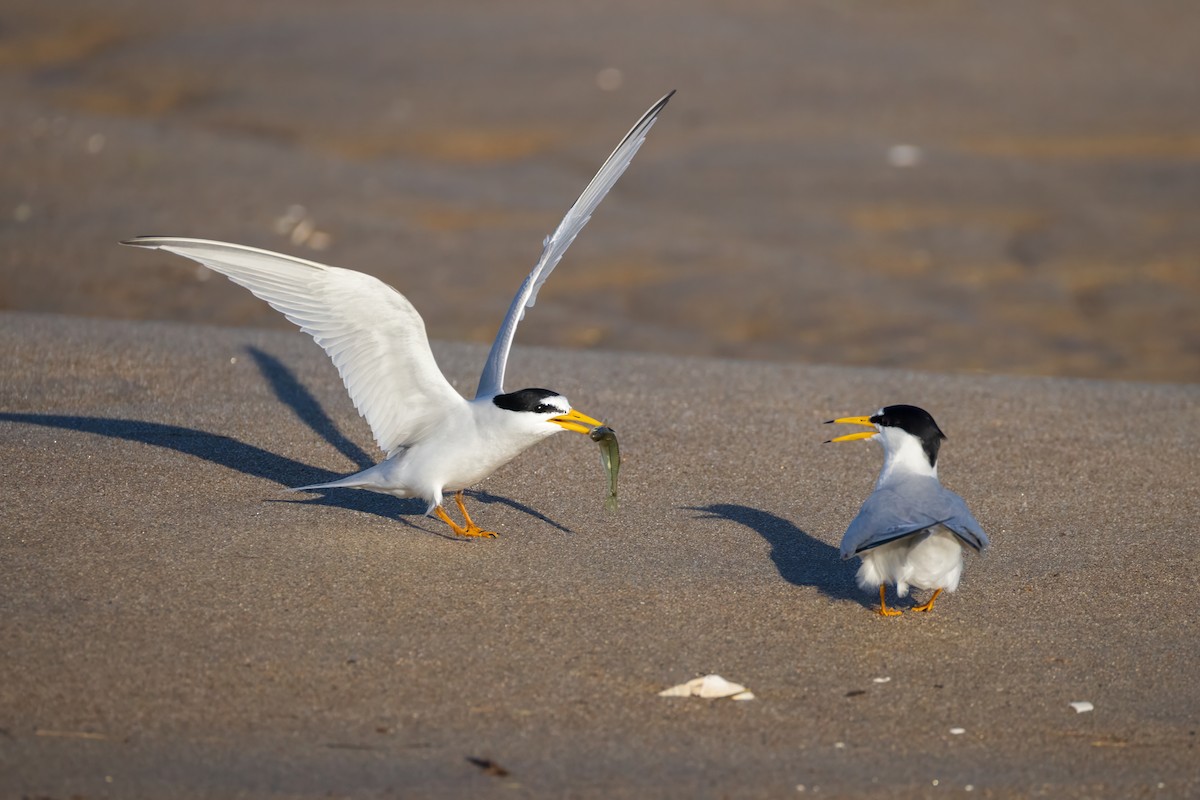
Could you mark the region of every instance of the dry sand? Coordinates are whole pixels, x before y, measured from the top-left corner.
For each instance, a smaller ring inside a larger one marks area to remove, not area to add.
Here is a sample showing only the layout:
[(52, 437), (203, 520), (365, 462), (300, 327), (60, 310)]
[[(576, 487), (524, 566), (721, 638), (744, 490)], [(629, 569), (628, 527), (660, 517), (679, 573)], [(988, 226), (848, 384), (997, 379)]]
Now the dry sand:
[[(282, 488), (349, 471), (375, 454), (330, 364), (302, 334), (12, 314), (0, 315), (0, 469), (6, 492), (0, 550), (0, 795), (42, 797), (420, 796), (723, 797), (831, 796), (1184, 797), (1198, 793), (1196, 453), (1200, 446), (1200, 391), (1195, 387), (1067, 380), (977, 377), (518, 348), (510, 385), (549, 384), (620, 429), (625, 457), (621, 515), (606, 518), (598, 453), (583, 437), (557, 436), (488, 479), (473, 501), (477, 519), (501, 532), (497, 541), (454, 541), (415, 504), (348, 491), (317, 497), (287, 495)], [(963, 494), (995, 542), (989, 557), (970, 560), (962, 587), (929, 614), (880, 619), (834, 548), (874, 478), (881, 458), (873, 444), (828, 446), (822, 420), (896, 401), (925, 405), (949, 434), (941, 465), (944, 483)], [(742, 703), (658, 698), (658, 690), (711, 671), (751, 687), (758, 699)], [(472, 386), (484, 348), (436, 343), (437, 356), (459, 387)], [(1078, 715), (1069, 702), (1090, 700), (1096, 710)]]

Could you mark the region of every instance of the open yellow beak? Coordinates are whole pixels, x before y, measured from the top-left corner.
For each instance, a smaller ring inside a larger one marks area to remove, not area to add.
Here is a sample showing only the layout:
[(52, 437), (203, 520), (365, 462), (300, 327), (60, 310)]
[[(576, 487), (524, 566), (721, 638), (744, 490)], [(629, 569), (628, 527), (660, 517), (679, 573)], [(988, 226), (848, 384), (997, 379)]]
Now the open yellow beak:
[(845, 417), (827, 421), (826, 425), (836, 423), (862, 425), (870, 427), (871, 431), (861, 431), (836, 437), (826, 442), (841, 442), (871, 438), (879, 433), (875, 426), (870, 420), (870, 416), (860, 416), (858, 417)]
[(600, 426), (604, 423), (573, 409), (569, 413), (552, 418), (548, 421), (562, 427), (567, 430), (588, 435), (592, 429)]

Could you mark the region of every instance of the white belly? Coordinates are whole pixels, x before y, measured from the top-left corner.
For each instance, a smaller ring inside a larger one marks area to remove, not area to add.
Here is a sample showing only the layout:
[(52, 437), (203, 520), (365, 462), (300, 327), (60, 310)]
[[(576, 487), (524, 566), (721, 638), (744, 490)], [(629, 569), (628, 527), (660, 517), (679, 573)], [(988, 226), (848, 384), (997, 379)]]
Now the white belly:
[(343, 481), (341, 485), (371, 490), (403, 498), (418, 497), (428, 501), (430, 510), (441, 502), (444, 494), (470, 487), (480, 482), (536, 441), (520, 442), (517, 446), (499, 447), (485, 438), (469, 438), (464, 435), (449, 441), (439, 438), (421, 443)]
[(963, 548), (956, 536), (943, 526), (936, 526), (931, 535), (917, 534), (875, 548), (862, 554), (862, 564), (856, 576), (860, 588), (871, 589), (887, 583), (895, 584), (898, 596), (905, 597), (911, 587), (926, 589), (942, 589), (951, 593), (957, 588), (963, 568)]
[(486, 477), (500, 465), (486, 459), (465, 459), (457, 453), (445, 453), (431, 448), (410, 450), (399, 454), (355, 476), (361, 479), (359, 487), (390, 494), (399, 497), (421, 497), (431, 500), (436, 496), (440, 502), (441, 492), (452, 492), (471, 486)]
[(496, 407), (489, 399), (483, 399), (454, 410), (415, 443), (375, 466), (340, 480), (307, 488), (347, 487), (365, 489), (404, 498), (417, 497), (427, 500), (430, 511), (442, 502), (444, 493), (451, 493), (475, 485), (529, 447), (563, 428), (540, 421), (538, 417), (526, 416)]

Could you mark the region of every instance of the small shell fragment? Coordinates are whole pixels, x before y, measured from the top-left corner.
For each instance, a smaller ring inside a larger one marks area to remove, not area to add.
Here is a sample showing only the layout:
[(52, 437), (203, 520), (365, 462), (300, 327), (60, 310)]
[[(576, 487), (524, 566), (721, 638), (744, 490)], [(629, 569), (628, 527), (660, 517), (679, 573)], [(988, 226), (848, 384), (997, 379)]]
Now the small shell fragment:
[(303, 205), (294, 204), (289, 207), (285, 213), (274, 221), (273, 230), (279, 235), (288, 237), (294, 245), (305, 245), (314, 250), (327, 250), (332, 241), (332, 237), (328, 232), (317, 229), (313, 218)]
[(877, 677), (873, 679), (873, 683), (880, 684), (886, 683), (891, 681), (891, 676), (885, 676), (883, 677)]
[(620, 88), (623, 81), (623, 75), (620, 69), (613, 67), (607, 67), (600, 70), (597, 74), (595, 80), (598, 87), (603, 91), (614, 91)]
[[(753, 695), (747, 691), (746, 687), (729, 681), (716, 674), (710, 674), (664, 690), (657, 694), (663, 697), (680, 697), (695, 696), (710, 699), (733, 697), (737, 699), (753, 699)], [(749, 697), (735, 697), (743, 694), (749, 694)]]
[(1083, 713), (1092, 711), (1094, 707), (1092, 703), (1087, 701), (1073, 701), (1068, 704), (1078, 713)]
[(918, 146), (910, 144), (901, 143), (893, 145), (888, 149), (887, 156), (887, 161), (891, 166), (899, 168), (909, 168), (918, 165), (922, 159), (923, 155), (922, 149)]
[(965, 733), (965, 729), (961, 727), (953, 727), (948, 730), (951, 735), (961, 735)]

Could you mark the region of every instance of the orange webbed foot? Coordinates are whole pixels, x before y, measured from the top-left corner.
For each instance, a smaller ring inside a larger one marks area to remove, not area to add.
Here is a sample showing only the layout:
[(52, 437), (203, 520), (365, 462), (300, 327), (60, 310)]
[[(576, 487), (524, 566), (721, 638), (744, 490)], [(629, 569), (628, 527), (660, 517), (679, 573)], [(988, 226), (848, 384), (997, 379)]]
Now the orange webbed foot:
[(438, 518), (449, 526), (456, 535), (471, 538), (495, 538), (499, 535), (495, 532), (485, 530), (476, 525), (466, 513), (465, 507), (461, 500), (461, 492), (455, 497), (460, 509), (463, 513), (466, 526), (461, 526), (454, 522), (440, 505), (433, 510)]
[(932, 610), (935, 601), (942, 591), (939, 587), (925, 604), (915, 606), (910, 610), (920, 612), (927, 612)]
[(885, 586), (881, 584), (879, 588), (880, 596), (880, 608), (878, 613), (882, 616), (889, 617), (902, 615), (902, 611), (898, 609), (889, 609), (886, 604), (885, 597)]

